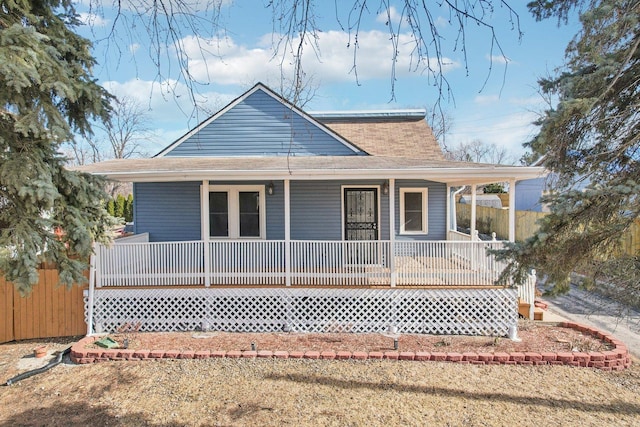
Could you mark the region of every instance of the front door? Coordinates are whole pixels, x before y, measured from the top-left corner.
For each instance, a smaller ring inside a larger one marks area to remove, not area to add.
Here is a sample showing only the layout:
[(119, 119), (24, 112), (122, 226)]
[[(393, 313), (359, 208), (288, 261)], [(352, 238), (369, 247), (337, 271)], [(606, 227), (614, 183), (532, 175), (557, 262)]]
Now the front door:
[(345, 188), (344, 191), (344, 234), (344, 240), (379, 240), (378, 219), (378, 192), (376, 188)]

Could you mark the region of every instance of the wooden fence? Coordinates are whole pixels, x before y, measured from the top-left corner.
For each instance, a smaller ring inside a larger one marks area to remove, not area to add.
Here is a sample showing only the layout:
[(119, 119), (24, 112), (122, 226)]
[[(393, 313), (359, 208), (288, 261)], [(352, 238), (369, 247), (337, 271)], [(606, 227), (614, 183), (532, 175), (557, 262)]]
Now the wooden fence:
[(0, 273), (0, 343), (17, 340), (63, 336), (82, 335), (86, 334), (86, 325), (84, 319), (84, 312), (83, 291), (89, 287), (75, 285), (70, 289), (58, 285), (58, 270), (45, 268), (39, 270), (40, 280), (29, 296), (23, 297), (16, 291), (13, 284), (4, 280)]
[(637, 220), (631, 228), (629, 232), (624, 235), (621, 243), (623, 252), (630, 255), (640, 256), (640, 220)]
[[(482, 206), (477, 206), (476, 211), (476, 222), (477, 228), (480, 233), (487, 234), (496, 233), (498, 239), (507, 240), (509, 235), (509, 210), (505, 208), (500, 209)], [(546, 215), (545, 213), (526, 211), (516, 211), (516, 241), (523, 241), (535, 233), (538, 228), (536, 221)], [(470, 227), (471, 208), (471, 204), (464, 204), (456, 203), (457, 222), (459, 226), (466, 227)]]
[[(476, 217), (476, 223), (479, 233), (490, 234), (495, 231), (498, 239), (508, 239), (508, 234), (509, 212), (508, 208), (499, 209), (482, 206), (477, 206)], [(516, 241), (523, 241), (534, 234), (538, 229), (537, 221), (547, 215), (545, 213), (526, 211), (516, 211)], [(627, 254), (636, 256), (640, 254), (640, 220), (637, 220), (630, 230), (623, 237), (621, 243), (621, 251)], [(456, 203), (457, 221), (458, 225), (464, 227), (469, 227), (471, 214), (471, 205)]]

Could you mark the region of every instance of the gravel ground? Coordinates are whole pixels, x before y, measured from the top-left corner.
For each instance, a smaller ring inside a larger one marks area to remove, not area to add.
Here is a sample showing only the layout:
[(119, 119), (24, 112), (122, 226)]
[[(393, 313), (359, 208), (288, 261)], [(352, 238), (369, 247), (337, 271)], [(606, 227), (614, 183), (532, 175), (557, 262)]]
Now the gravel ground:
[[(605, 372), (593, 369), (558, 366), (478, 366), (430, 362), (291, 360), (267, 359), (207, 359), (203, 360), (170, 360), (143, 362), (109, 362), (86, 365), (62, 364), (44, 373), (8, 386), (0, 387), (0, 425), (57, 426), (67, 425), (166, 426), (241, 426), (245, 425), (276, 426), (380, 426), (384, 425), (485, 426), (557, 425), (566, 426), (640, 426), (640, 368), (636, 359), (630, 369), (619, 372)], [(17, 361), (28, 356), (40, 341), (0, 344), (0, 371), (4, 381), (18, 373)], [(64, 349), (70, 344), (68, 340), (47, 340), (50, 349)]]

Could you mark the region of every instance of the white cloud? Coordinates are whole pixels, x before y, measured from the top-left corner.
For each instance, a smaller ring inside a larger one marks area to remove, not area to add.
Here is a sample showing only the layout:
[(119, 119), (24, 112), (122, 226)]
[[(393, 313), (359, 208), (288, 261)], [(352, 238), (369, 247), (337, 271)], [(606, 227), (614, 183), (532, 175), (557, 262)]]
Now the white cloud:
[(465, 121), (454, 121), (454, 129), (447, 137), (447, 145), (452, 147), (462, 143), (469, 142), (478, 139), (486, 143), (493, 143), (499, 146), (507, 148), (517, 158), (524, 153), (523, 143), (529, 141), (536, 131), (536, 127), (532, 123), (537, 117), (535, 113), (523, 111), (499, 115), (493, 114), (469, 116)]
[(131, 43), (133, 44), (129, 45), (129, 49), (130, 53), (135, 54), (139, 49), (141, 47), (139, 43)]
[[(280, 66), (285, 76), (292, 76), (294, 68), (294, 56), (281, 45), (280, 52), (274, 54), (271, 40), (277, 36), (265, 35), (260, 39), (255, 48), (238, 45), (229, 37), (217, 39), (204, 40), (192, 36), (182, 39), (181, 43), (189, 58), (189, 71), (197, 80), (229, 85), (258, 81), (273, 80), (280, 76)], [(319, 34), (317, 42), (319, 48), (317, 53), (309, 42), (304, 47), (302, 60), (304, 72), (325, 84), (338, 82), (353, 81), (356, 74), (361, 81), (389, 77), (391, 71), (394, 47), (389, 40), (389, 34), (381, 31), (362, 31), (358, 37), (358, 45), (354, 47), (354, 39), (342, 31), (328, 31)], [(424, 72), (428, 64), (426, 58), (418, 63), (418, 58), (412, 57), (413, 40), (410, 34), (400, 34), (397, 45), (396, 78)], [(458, 63), (448, 58), (443, 58), (445, 72), (458, 67)], [(354, 48), (357, 55), (355, 59), (357, 68), (354, 69)], [(293, 40), (292, 45), (297, 46), (298, 40)]]
[(189, 88), (185, 85), (174, 80), (166, 80), (160, 83), (146, 80), (133, 79), (126, 82), (109, 81), (102, 84), (109, 92), (118, 97), (127, 96), (138, 101), (143, 108), (148, 109), (148, 113), (153, 123), (159, 123), (166, 127), (182, 129), (193, 127), (221, 108), (235, 98), (237, 94), (231, 95), (214, 92), (195, 94), (196, 102), (195, 107)]
[(441, 16), (438, 16), (435, 21), (435, 26), (439, 28), (445, 28), (449, 27), (450, 23), (449, 20)]
[(508, 99), (508, 102), (513, 105), (522, 106), (527, 108), (531, 110), (542, 111), (543, 108), (548, 107), (541, 96), (537, 95), (538, 96), (522, 97), (512, 97)]
[(513, 60), (503, 55), (486, 55), (486, 59), (493, 63), (502, 64), (516, 64)]
[(401, 15), (393, 5), (386, 10), (377, 15), (376, 20), (377, 22), (382, 23), (388, 25), (397, 25), (403, 17)]
[(546, 106), (541, 96), (517, 97), (502, 98), (497, 94), (493, 94), (491, 95), (476, 95), (473, 99), (474, 104), (481, 105), (497, 105), (502, 103), (523, 108), (529, 111), (542, 111)]
[(483, 105), (492, 104), (496, 103), (500, 101), (500, 97), (497, 95), (478, 95), (474, 97), (474, 103), (476, 104)]
[(95, 27), (102, 27), (106, 26), (109, 22), (109, 20), (97, 14), (84, 12), (79, 14), (79, 19), (83, 24)]

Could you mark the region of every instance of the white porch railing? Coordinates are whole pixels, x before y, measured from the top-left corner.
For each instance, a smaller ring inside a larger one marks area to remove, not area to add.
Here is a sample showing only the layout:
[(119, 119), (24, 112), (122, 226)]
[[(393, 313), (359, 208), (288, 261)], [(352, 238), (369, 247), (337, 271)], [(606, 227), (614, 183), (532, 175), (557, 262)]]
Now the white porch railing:
[(473, 286), (482, 286), (493, 285), (497, 279), (504, 266), (496, 261), (494, 256), (488, 254), (487, 249), (497, 249), (503, 246), (501, 242), (470, 241), (431, 241), (427, 242), (395, 242), (395, 248), (397, 279), (399, 285)]
[(462, 233), (458, 231), (450, 230), (447, 233), (447, 240), (450, 241), (470, 241), (474, 240), (470, 234)]
[(372, 241), (290, 241), (289, 260), (286, 259), (286, 241), (270, 241), (212, 241), (207, 243), (200, 241), (149, 243), (120, 243), (107, 247), (98, 245), (96, 249), (96, 287), (125, 286), (190, 285), (285, 285), (289, 276), (291, 285), (304, 286), (391, 286), (391, 275), (395, 272), (395, 286), (492, 286), (505, 266), (487, 253), (487, 249), (499, 249), (503, 242), (488, 241)]
[(284, 254), (285, 242), (281, 241), (213, 241), (209, 242), (209, 262), (207, 266), (211, 284), (218, 285), (271, 285), (284, 284), (285, 266)]
[(390, 242), (386, 241), (292, 241), (291, 246), (291, 274), (292, 284), (299, 285), (331, 285), (342, 286), (367, 285), (388, 285), (390, 281), (390, 273), (388, 267), (390, 252)]
[(107, 247), (100, 245), (96, 245), (96, 286), (139, 286), (162, 285), (196, 285), (203, 284), (204, 271), (203, 264), (203, 241), (189, 241), (187, 242), (131, 243), (120, 243)]

